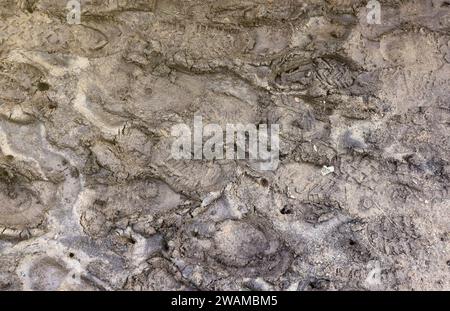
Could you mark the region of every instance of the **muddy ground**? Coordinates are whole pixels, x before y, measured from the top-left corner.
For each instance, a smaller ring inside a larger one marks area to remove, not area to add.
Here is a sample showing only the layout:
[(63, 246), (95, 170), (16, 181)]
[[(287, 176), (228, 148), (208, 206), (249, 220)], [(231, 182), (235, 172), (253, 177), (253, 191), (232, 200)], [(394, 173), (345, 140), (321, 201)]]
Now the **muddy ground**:
[[(67, 0), (0, 0), (0, 290), (250, 290), (450, 290), (450, 198), (450, 4), (448, 0), (381, 1), (381, 23), (369, 23), (367, 1), (355, 0), (109, 0), (81, 1), (80, 24), (68, 22)], [(170, 153), (172, 126), (181, 123), (191, 124), (195, 115), (201, 115), (206, 123), (280, 124), (280, 165), (273, 171), (260, 171), (249, 161), (174, 160)]]

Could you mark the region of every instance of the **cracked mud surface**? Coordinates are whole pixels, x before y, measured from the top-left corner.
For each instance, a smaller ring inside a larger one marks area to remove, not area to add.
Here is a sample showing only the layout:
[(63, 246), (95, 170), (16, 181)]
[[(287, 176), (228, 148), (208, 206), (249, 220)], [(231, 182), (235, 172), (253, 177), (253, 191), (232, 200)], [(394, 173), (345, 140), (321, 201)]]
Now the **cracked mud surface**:
[[(81, 1), (81, 25), (69, 25), (66, 20), (66, 0), (0, 0), (0, 290), (251, 290), (450, 290), (450, 238), (450, 2), (443, 0), (381, 1), (382, 24), (367, 25), (366, 1), (354, 0), (195, 0)], [(180, 123), (191, 124), (195, 115), (202, 115), (205, 123), (280, 124), (280, 164), (276, 171), (258, 171), (246, 161), (178, 161), (170, 158), (171, 126)], [(324, 166), (335, 168), (328, 174), (321, 174)]]

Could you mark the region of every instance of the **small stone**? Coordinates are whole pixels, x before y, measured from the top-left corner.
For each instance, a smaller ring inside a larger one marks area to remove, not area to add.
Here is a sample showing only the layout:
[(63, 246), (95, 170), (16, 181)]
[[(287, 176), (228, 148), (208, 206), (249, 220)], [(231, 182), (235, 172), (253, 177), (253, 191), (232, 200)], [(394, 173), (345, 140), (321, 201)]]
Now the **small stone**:
[(322, 175), (325, 176), (334, 172), (335, 170), (334, 166), (323, 166), (322, 170), (321, 171)]

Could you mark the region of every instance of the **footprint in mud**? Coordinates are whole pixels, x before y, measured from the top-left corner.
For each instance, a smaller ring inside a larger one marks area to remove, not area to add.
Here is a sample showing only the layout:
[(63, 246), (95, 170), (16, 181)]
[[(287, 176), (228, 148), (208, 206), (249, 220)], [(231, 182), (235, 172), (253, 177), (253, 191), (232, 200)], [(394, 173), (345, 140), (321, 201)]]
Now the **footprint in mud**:
[[(54, 212), (65, 213), (65, 209), (54, 209), (63, 202), (70, 208), (75, 202), (79, 191), (79, 177), (64, 157), (50, 150), (50, 146), (45, 139), (45, 130), (43, 125), (37, 124), (22, 125), (3, 121), (0, 124), (0, 237), (21, 240), (42, 235), (58, 227), (57, 223), (47, 217)], [(60, 222), (67, 222), (66, 218), (61, 218)], [(71, 209), (68, 214), (70, 217)]]
[(47, 291), (66, 290), (71, 290), (75, 291), (84, 290), (91, 291), (96, 289), (95, 285), (93, 284), (75, 269), (71, 269), (70, 265), (59, 259), (48, 256), (41, 256), (43, 257), (31, 258), (26, 258), (19, 269), (22, 270), (22, 276), (24, 280), (24, 289), (27, 290)]
[(25, 177), (17, 174), (15, 175), (10, 171), (0, 168), (0, 238), (14, 239), (26, 239), (43, 233), (46, 228), (46, 213), (50, 206), (54, 205), (56, 188), (53, 184), (42, 181), (27, 181)]

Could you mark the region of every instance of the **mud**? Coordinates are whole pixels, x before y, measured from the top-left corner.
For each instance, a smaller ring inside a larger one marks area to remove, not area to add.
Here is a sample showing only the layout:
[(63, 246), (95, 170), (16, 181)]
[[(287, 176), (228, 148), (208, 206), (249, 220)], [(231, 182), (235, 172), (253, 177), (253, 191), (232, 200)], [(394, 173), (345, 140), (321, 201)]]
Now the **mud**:
[[(0, 290), (430, 290), (450, 290), (450, 236), (450, 6), (447, 0), (381, 1), (381, 24), (368, 23), (367, 1), (357, 0), (197, 0), (81, 1), (80, 24), (68, 23), (66, 0), (0, 0)], [(171, 126), (182, 123), (189, 124), (200, 114), (205, 123), (224, 125), (229, 124), (280, 124), (280, 165), (273, 171), (260, 170), (248, 160), (176, 160), (171, 157)]]

